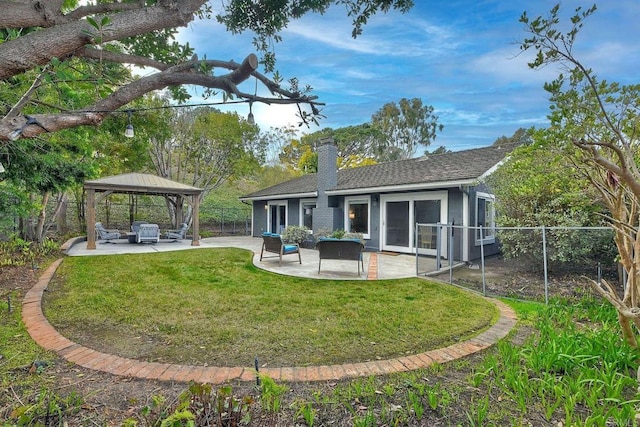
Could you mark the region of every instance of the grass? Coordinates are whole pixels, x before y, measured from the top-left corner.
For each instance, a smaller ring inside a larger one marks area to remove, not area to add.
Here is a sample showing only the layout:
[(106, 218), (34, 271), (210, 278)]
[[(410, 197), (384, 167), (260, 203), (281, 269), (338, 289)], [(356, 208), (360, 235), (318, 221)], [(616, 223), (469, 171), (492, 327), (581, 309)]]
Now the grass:
[(10, 292), (5, 294), (0, 302), (0, 341), (2, 344), (0, 351), (0, 367), (11, 371), (15, 371), (19, 369), (27, 369), (35, 359), (48, 359), (51, 355), (40, 347), (30, 339), (21, 318), (21, 306), (22, 302), (17, 292)]
[[(59, 361), (30, 340), (20, 319), (19, 291), (9, 291), (0, 302), (0, 417), (6, 425), (121, 425), (125, 426), (178, 425), (177, 419), (191, 420), (195, 417), (194, 425), (203, 425), (199, 419), (225, 419), (219, 425), (239, 425), (250, 418), (250, 425), (350, 426), (477, 425), (520, 426), (539, 425), (605, 426), (637, 426), (636, 411), (640, 409), (640, 398), (635, 377), (640, 351), (629, 348), (621, 338), (615, 310), (608, 303), (592, 298), (577, 300), (552, 300), (549, 306), (537, 303), (506, 300), (526, 322), (519, 322), (520, 327), (534, 332), (502, 341), (492, 348), (464, 359), (409, 372), (334, 382), (277, 384), (265, 378), (260, 388), (244, 384), (227, 385), (211, 390), (205, 385), (184, 385), (185, 391), (177, 397), (166, 387), (167, 398), (158, 393), (138, 402), (131, 400), (128, 389), (122, 398), (130, 408), (126, 413), (114, 407), (103, 407), (103, 397), (77, 387), (91, 383), (94, 378), (75, 376), (76, 368), (59, 363), (59, 376), (73, 378), (73, 384), (64, 381), (57, 383), (53, 369)], [(41, 373), (29, 374), (25, 368), (34, 360), (52, 362)], [(82, 262), (65, 271), (65, 275), (85, 273), (88, 264)], [(108, 285), (108, 274), (101, 272), (103, 282), (84, 282), (87, 289)], [(142, 257), (124, 257), (125, 262), (142, 262)], [(126, 389), (134, 388), (136, 383), (123, 379)], [(10, 312), (6, 298), (10, 293), (14, 303)], [(282, 277), (276, 276), (270, 286), (285, 286), (277, 283)], [(402, 281), (387, 282), (402, 290)], [(364, 284), (341, 283), (345, 286), (360, 286)], [(52, 293), (61, 293), (56, 284)]]
[(279, 275), (261, 270), (251, 264), (251, 252), (240, 249), (202, 249), (197, 251), (182, 251), (136, 255), (119, 255), (66, 258), (49, 288), (44, 303), (45, 313), (51, 323), (64, 335), (87, 346), (142, 360), (227, 366), (252, 366), (255, 357), (268, 366), (298, 366), (352, 362), (391, 358), (445, 346), (479, 333), (497, 319), (497, 310), (486, 300), (453, 287), (418, 278), (381, 281), (312, 280)]

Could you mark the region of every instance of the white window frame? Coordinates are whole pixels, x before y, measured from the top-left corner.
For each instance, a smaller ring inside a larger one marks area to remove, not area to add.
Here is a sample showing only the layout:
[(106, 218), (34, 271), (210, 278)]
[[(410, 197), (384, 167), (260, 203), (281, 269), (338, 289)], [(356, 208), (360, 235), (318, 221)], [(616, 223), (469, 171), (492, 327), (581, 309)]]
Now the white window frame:
[[(381, 209), (380, 216), (381, 220), (380, 235), (381, 249), (397, 252), (402, 252), (415, 253), (416, 250), (415, 245), (415, 201), (440, 201), (441, 205), (440, 217), (444, 224), (446, 224), (449, 207), (448, 191), (427, 191), (429, 192), (411, 193), (406, 193), (387, 195), (382, 195), (380, 202)], [(386, 241), (386, 228), (385, 219), (387, 214), (386, 207), (388, 202), (402, 202), (409, 201), (409, 220), (410, 228), (409, 233), (409, 248), (398, 246), (388, 245)], [(441, 241), (442, 247), (441, 254), (448, 254), (447, 228), (443, 228)], [(435, 255), (437, 250), (425, 249), (420, 249), (421, 253), (429, 255)]]
[[(477, 191), (475, 199), (475, 245), (478, 246), (481, 244), (486, 245), (495, 243), (496, 222), (495, 224), (496, 217), (495, 208), (495, 196), (491, 194)], [(480, 230), (478, 221), (479, 217), (480, 200), (484, 200), (485, 204), (484, 203), (485, 209), (488, 201), (490, 204), (490, 208), (488, 212), (485, 212), (485, 224), (482, 229), (483, 236), (482, 241), (479, 237)], [(490, 217), (488, 220), (486, 213), (490, 213)]]
[[(307, 204), (314, 204), (313, 208), (317, 208), (317, 199), (301, 199), (299, 205), (299, 225), (300, 227), (304, 227), (304, 205)], [(311, 228), (308, 233), (313, 234), (313, 230)]]
[(285, 230), (288, 225), (289, 218), (288, 211), (288, 200), (282, 201), (268, 201), (267, 203), (268, 209), (265, 210), (267, 223), (267, 230), (272, 233), (276, 233), (280, 234), (280, 230), (271, 230), (271, 215), (272, 209), (277, 209), (282, 206), (285, 206), (284, 212), (285, 210), (284, 226)]
[(345, 230), (347, 233), (351, 233), (350, 227), (349, 208), (352, 203), (357, 204), (367, 204), (367, 227), (368, 233), (362, 233), (364, 239), (370, 239), (371, 231), (371, 208), (372, 204), (371, 199), (371, 195), (367, 196), (357, 196), (345, 197), (344, 204), (344, 218)]

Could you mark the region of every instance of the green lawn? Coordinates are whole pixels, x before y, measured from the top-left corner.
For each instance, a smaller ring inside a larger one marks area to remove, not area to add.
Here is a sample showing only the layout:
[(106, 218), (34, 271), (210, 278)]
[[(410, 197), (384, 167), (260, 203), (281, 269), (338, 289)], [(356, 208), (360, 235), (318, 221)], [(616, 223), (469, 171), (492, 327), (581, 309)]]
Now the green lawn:
[(255, 356), (266, 366), (299, 366), (377, 360), (430, 350), (473, 336), (490, 326), (498, 317), (497, 309), (487, 300), (452, 286), (418, 278), (377, 281), (312, 280), (279, 275), (261, 270), (251, 264), (252, 253), (241, 249), (200, 249), (194, 250), (135, 255), (66, 257), (46, 294), (43, 306), (47, 318), (63, 335), (89, 347), (141, 360), (226, 366), (252, 366)]

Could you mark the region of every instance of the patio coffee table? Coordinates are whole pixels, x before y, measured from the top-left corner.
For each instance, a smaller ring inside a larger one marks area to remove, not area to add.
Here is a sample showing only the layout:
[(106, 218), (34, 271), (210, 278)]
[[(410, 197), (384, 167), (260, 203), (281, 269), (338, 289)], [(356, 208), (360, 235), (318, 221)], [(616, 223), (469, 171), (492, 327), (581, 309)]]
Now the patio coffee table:
[(133, 232), (128, 232), (126, 233), (127, 237), (129, 243), (136, 243), (136, 239), (137, 233)]

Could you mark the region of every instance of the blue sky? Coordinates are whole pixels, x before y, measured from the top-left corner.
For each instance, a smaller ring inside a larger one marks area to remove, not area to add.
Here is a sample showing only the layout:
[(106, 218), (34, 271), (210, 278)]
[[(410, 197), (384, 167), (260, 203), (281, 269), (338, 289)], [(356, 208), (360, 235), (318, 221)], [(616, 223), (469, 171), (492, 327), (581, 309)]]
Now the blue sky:
[[(407, 14), (391, 13), (374, 16), (357, 39), (351, 39), (351, 24), (342, 7), (333, 7), (324, 15), (310, 15), (292, 23), (282, 34), (284, 41), (276, 45), (277, 69), (286, 78), (297, 77), (301, 83), (311, 85), (320, 101), (326, 103), (320, 127), (298, 128), (294, 107), (253, 105), (256, 121), (262, 129), (292, 125), (306, 134), (325, 127), (336, 128), (364, 123), (387, 102), (397, 102), (402, 98), (420, 98), (425, 105), (432, 105), (444, 129), (432, 144), (432, 149), (442, 145), (453, 151), (490, 145), (501, 136), (511, 136), (519, 127), (546, 126), (549, 101), (542, 84), (553, 79), (560, 70), (549, 67), (535, 72), (526, 66), (531, 55), (519, 55), (519, 43), (526, 35), (518, 19), (524, 10), (532, 17), (546, 14), (557, 1), (493, 0), (415, 0), (416, 6)], [(636, 0), (607, 0), (598, 4), (598, 10), (586, 23), (579, 36), (576, 48), (577, 56), (601, 78), (626, 84), (640, 82), (637, 76), (640, 69), (640, 2)], [(180, 40), (189, 42), (202, 58), (240, 61), (254, 51), (250, 34), (232, 36), (214, 21), (199, 21), (182, 30)], [(577, 6), (588, 7), (592, 4), (573, 0), (560, 2), (564, 17), (570, 16)], [(243, 115), (248, 114), (248, 105), (240, 104), (231, 108)], [(253, 93), (255, 83), (252, 79), (241, 88)], [(200, 101), (197, 95), (191, 101)]]

